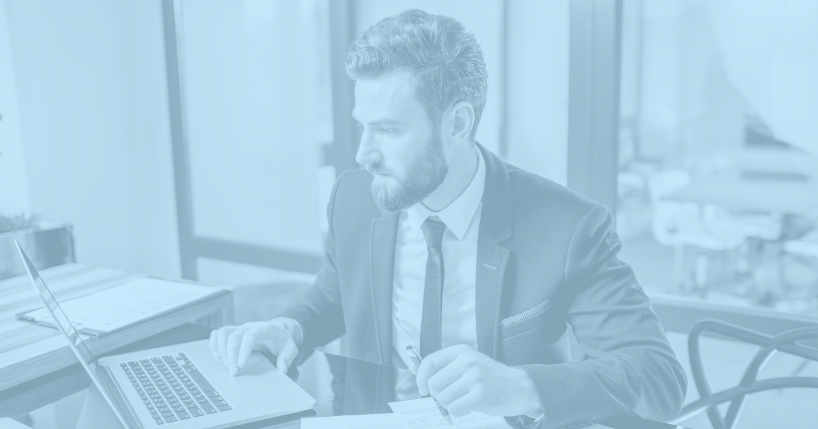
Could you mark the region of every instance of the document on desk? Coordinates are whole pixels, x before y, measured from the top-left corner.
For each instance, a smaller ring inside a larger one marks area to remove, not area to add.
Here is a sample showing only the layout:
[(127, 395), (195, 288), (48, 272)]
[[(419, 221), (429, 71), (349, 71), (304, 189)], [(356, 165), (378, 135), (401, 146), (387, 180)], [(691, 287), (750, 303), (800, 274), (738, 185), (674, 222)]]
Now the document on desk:
[(309, 418), (301, 418), (301, 429), (407, 429), (400, 415), (389, 413), (387, 414), (380, 414), (358, 415)]
[(509, 429), (510, 427), (505, 421), (502, 416), (492, 416), (481, 413), (473, 412), (461, 417), (457, 418), (452, 417), (453, 422), (453, 426), (448, 423), (442, 416), (433, 399), (429, 398), (412, 400), (389, 403), (389, 405), (395, 414), (401, 416), (407, 428), (416, 429), (441, 429), (445, 428), (470, 429)]
[[(59, 303), (68, 318), (80, 333), (97, 337), (105, 335), (122, 328), (171, 311), (204, 299), (224, 291), (224, 288), (206, 286), (188, 282), (168, 280), (149, 277), (141, 277), (118, 285)], [(18, 319), (28, 322), (56, 328), (49, 314), (44, 308), (16, 314)]]

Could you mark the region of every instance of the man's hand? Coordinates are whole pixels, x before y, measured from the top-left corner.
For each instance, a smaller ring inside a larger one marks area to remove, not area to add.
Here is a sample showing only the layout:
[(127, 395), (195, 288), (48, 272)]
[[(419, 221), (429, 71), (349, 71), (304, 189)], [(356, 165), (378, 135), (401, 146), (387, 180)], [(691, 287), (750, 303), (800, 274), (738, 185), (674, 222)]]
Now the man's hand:
[(536, 416), (541, 413), (538, 397), (532, 381), (524, 371), (506, 366), (465, 345), (457, 345), (432, 353), (423, 359), (417, 374), (417, 382), (419, 393), (424, 396), (430, 394), (455, 417), (460, 417), (472, 411), (477, 411), (492, 415), (511, 416), (525, 415)]
[(239, 326), (226, 326), (211, 332), (209, 345), (213, 355), (225, 365), (233, 376), (238, 375), (238, 370), (244, 366), (254, 350), (261, 350), (265, 348), (278, 357), (276, 367), (285, 373), (298, 354), (298, 345), (301, 340), (301, 334), (296, 322), (290, 319), (282, 318), (263, 322), (249, 322)]

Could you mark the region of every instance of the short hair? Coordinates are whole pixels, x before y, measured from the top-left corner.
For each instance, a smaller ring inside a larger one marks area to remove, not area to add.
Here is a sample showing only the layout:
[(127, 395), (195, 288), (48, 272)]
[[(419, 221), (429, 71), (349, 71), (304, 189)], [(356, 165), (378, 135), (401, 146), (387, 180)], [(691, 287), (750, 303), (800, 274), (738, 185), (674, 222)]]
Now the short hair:
[(475, 113), (475, 119), (470, 138), (474, 138), (486, 102), (487, 86), (487, 74), (482, 50), (473, 34), (467, 33), (461, 23), (450, 17), (430, 14), (422, 10), (410, 9), (399, 14), (385, 18), (362, 32), (350, 46), (346, 60), (347, 74), (353, 82), (359, 79), (374, 79), (394, 70), (403, 69), (410, 72), (412, 89), (416, 98), (427, 111), (437, 130), (443, 113), (457, 102), (464, 101), (471, 103)]

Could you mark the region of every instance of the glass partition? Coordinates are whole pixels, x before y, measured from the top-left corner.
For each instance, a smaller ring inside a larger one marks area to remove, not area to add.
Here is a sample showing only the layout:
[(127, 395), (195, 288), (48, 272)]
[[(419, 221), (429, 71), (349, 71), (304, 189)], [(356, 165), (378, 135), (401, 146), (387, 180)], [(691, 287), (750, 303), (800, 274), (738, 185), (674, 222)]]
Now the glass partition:
[(818, 106), (818, 50), (818, 4), (809, 0), (736, 2), (685, 1), (663, 2), (626, 0), (623, 11), (617, 223), (623, 243), (622, 259), (631, 264), (645, 288), (655, 293), (666, 293), (743, 307), (760, 307), (795, 313), (818, 314), (818, 126), (813, 116)]

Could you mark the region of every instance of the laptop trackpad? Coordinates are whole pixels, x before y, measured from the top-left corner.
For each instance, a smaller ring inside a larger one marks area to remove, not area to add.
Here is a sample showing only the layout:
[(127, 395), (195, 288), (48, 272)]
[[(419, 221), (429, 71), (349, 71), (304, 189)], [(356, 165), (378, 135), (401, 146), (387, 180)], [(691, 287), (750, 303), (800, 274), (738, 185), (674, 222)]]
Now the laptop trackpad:
[(221, 363), (214, 365), (217, 369), (213, 373), (215, 377), (219, 379), (220, 383), (226, 386), (246, 386), (255, 382), (260, 382), (269, 383), (270, 379), (280, 375), (281, 374), (268, 360), (255, 351), (248, 360), (245, 366), (241, 368), (236, 376), (231, 376), (228, 369)]
[[(236, 376), (231, 376), (225, 366), (211, 355), (209, 350), (205, 349), (198, 364), (200, 371), (206, 366), (205, 376), (209, 378), (216, 389), (233, 409), (272, 415), (277, 414), (302, 411), (313, 407), (315, 401), (286, 375), (276, 368), (260, 352), (253, 352), (245, 367), (241, 369)], [(189, 355), (194, 356), (192, 348)], [(201, 347), (208, 347), (206, 343)]]
[(253, 353), (243, 368), (239, 369), (237, 376), (239, 377), (252, 376), (258, 376), (262, 374), (271, 372), (274, 368), (266, 359), (259, 355)]

